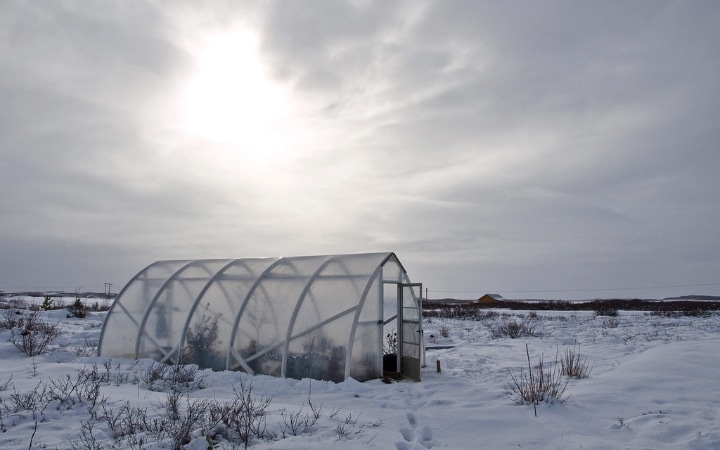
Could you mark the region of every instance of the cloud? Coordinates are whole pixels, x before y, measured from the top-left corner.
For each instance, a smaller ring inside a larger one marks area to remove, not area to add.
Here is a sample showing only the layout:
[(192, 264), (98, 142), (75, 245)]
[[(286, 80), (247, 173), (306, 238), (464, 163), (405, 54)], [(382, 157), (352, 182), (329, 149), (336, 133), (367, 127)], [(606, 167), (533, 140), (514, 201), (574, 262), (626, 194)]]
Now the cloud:
[[(507, 289), (551, 296), (558, 290), (715, 282), (719, 260), (709, 243), (717, 241), (720, 218), (715, 205), (720, 189), (717, 121), (720, 103), (715, 85), (720, 68), (716, 53), (718, 6), (713, 3), (639, 3), (551, 2), (539, 6), (501, 2), (459, 4), (443, 2), (317, 2), (311, 4), (278, 2), (195, 4), (191, 2), (94, 4), (5, 2), (0, 37), (0, 163), (3, 251), (14, 263), (4, 262), (0, 287), (42, 283), (35, 274), (44, 274), (48, 283), (83, 283), (89, 278), (120, 284), (154, 259), (286, 255), (395, 250), (410, 272), (437, 290)], [(281, 119), (262, 125), (283, 147), (266, 160), (255, 157), (267, 142), (224, 142), (183, 129), (183, 92), (197, 74), (206, 37), (240, 30), (258, 38), (257, 56), (274, 91), (290, 105)]]

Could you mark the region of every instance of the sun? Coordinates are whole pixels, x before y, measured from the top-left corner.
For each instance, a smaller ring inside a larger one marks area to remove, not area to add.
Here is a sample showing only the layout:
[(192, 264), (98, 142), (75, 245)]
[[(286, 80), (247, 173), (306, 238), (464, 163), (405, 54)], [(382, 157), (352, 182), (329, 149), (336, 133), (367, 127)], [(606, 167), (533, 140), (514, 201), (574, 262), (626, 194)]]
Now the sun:
[(207, 35), (194, 51), (196, 69), (185, 85), (181, 95), (181, 128), (193, 137), (214, 143), (225, 152), (224, 158), (255, 165), (271, 163), (285, 155), (292, 134), (289, 127), (290, 103), (286, 90), (269, 77), (258, 53), (258, 38), (251, 33), (243, 31), (227, 31)]

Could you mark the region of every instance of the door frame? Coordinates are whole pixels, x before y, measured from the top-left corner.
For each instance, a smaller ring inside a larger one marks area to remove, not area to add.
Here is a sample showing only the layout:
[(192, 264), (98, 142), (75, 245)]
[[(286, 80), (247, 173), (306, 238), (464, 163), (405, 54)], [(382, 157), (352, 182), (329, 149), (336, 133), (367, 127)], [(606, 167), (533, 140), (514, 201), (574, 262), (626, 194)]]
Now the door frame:
[[(403, 376), (421, 381), (420, 368), (424, 366), (424, 342), (422, 326), (422, 283), (397, 283), (397, 316), (398, 320), (397, 333), (398, 350), (397, 361), (398, 372)], [(417, 315), (410, 317), (405, 314), (407, 294), (411, 296), (411, 309), (417, 309)], [(409, 332), (417, 335), (411, 336), (405, 334)]]

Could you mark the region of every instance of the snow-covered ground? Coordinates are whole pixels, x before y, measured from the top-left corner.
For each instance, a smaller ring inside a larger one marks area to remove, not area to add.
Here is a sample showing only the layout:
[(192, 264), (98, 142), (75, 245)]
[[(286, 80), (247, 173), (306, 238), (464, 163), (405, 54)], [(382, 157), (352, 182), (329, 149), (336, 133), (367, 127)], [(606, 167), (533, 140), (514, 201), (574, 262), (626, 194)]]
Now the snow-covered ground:
[[(250, 441), (250, 449), (426, 449), (506, 449), (720, 449), (720, 314), (707, 317), (660, 317), (641, 312), (621, 312), (615, 320), (589, 312), (538, 312), (532, 322), (541, 337), (492, 339), (490, 330), (500, 324), (527, 317), (529, 312), (497, 310), (498, 314), (481, 321), (426, 318), (425, 337), (435, 336), (433, 345), (451, 348), (428, 349), (422, 382), (403, 381), (387, 384), (380, 380), (360, 383), (350, 379), (342, 383), (247, 376), (241, 373), (201, 371), (197, 375), (204, 387), (184, 390), (192, 402), (202, 398), (218, 402), (233, 400), (242, 380), (255, 398), (272, 398), (266, 410), (267, 432), (276, 439)], [(95, 448), (172, 448), (172, 440), (166, 435), (138, 434), (147, 440), (113, 439), (107, 415), (119, 414), (126, 404), (134, 414), (145, 411), (149, 419), (167, 417), (168, 394), (145, 382), (152, 361), (113, 360), (109, 363), (93, 355), (105, 313), (92, 313), (84, 319), (68, 318), (65, 309), (39, 313), (43, 319), (59, 322), (62, 332), (46, 353), (30, 359), (10, 342), (11, 331), (0, 329), (0, 429), (0, 448), (84, 449)], [(510, 373), (519, 375), (521, 367), (527, 372), (526, 343), (533, 365), (542, 354), (546, 365), (568, 349), (575, 348), (592, 369), (588, 378), (570, 380), (567, 389), (568, 399), (563, 403), (539, 404), (536, 417), (532, 406), (514, 404), (507, 396)], [(109, 376), (96, 384), (101, 387), (95, 403), (82, 395), (53, 401), (32, 410), (19, 407), (30, 402), (33, 391), (59, 391), (64, 384), (92, 371)], [(313, 419), (308, 399), (319, 413), (317, 421), (305, 431), (302, 425), (295, 436), (289, 427), (292, 417)], [(208, 449), (208, 440), (196, 428), (186, 449)], [(244, 448), (216, 436), (217, 448)], [(442, 370), (436, 373), (438, 359)]]

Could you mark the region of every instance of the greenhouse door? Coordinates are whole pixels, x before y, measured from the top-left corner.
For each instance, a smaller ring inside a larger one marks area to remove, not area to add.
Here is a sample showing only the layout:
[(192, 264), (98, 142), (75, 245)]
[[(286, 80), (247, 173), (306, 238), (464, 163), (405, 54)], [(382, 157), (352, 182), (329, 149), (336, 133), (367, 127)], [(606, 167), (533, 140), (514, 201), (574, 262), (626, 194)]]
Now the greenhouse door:
[(400, 374), (420, 381), (420, 375), (422, 344), (421, 313), (421, 305), (422, 283), (398, 284), (398, 317), (401, 323), (399, 327), (398, 346), (400, 365)]

